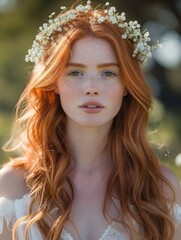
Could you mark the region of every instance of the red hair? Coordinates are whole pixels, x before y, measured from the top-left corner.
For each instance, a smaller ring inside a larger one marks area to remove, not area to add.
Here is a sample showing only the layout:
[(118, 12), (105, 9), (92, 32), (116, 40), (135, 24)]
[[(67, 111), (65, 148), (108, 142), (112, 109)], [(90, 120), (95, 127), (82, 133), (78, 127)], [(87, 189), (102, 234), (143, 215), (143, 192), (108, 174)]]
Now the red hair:
[[(93, 18), (95, 13), (91, 12), (82, 14), (67, 24), (68, 31), (55, 35), (54, 41), (50, 42), (46, 50), (46, 54), (39, 64), (45, 68), (39, 73), (33, 72), (30, 80), (17, 105), (17, 127), (19, 130), (20, 143), (24, 145), (24, 149), (18, 144), (12, 150), (21, 148), (21, 159), (16, 158), (12, 160), (13, 167), (22, 168), (26, 170), (26, 183), (29, 187), (32, 200), (29, 214), (17, 221), (13, 229), (13, 240), (17, 239), (16, 232), (19, 225), (24, 220), (28, 221), (25, 231), (25, 240), (31, 224), (37, 223), (41, 231), (47, 239), (58, 240), (65, 223), (68, 220), (74, 196), (74, 190), (73, 185), (69, 178), (70, 166), (70, 156), (66, 146), (66, 137), (65, 133), (66, 117), (60, 103), (59, 96), (54, 91), (58, 77), (68, 61), (71, 49), (74, 42), (83, 37), (90, 36), (107, 40), (113, 48), (117, 57), (123, 82), (127, 90), (128, 94), (124, 98), (120, 111), (114, 119), (109, 135), (108, 146), (115, 166), (109, 177), (103, 210), (104, 216), (108, 218), (108, 208), (109, 202), (113, 200), (113, 196), (117, 198), (120, 204), (120, 219), (113, 219), (123, 224), (131, 239), (138, 239), (141, 233), (142, 239), (149, 240), (172, 240), (174, 235), (174, 230), (169, 207), (173, 199), (166, 199), (163, 192), (163, 185), (165, 184), (172, 188), (160, 171), (158, 161), (148, 142), (146, 134), (146, 130), (148, 119), (148, 113), (152, 105), (152, 98), (150, 90), (143, 76), (138, 59), (132, 57), (133, 49), (133, 44), (127, 39), (121, 39), (123, 32), (117, 25), (113, 25), (106, 21), (101, 24), (89, 23), (88, 18), (90, 14)], [(50, 217), (49, 212), (52, 207), (58, 207), (61, 214), (58, 218)], [(141, 232), (138, 233), (133, 222), (137, 223)], [(36, 201), (38, 203), (36, 211), (32, 210)], [(50, 224), (45, 221), (45, 216), (49, 218)]]

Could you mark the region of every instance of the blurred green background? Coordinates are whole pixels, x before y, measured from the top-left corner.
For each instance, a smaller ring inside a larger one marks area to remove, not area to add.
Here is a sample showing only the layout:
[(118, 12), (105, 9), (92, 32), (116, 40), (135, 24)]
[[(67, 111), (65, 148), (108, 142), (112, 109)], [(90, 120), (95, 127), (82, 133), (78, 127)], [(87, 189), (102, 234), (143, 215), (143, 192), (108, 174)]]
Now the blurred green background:
[[(149, 0), (145, 1), (141, 0), (112, 0), (111, 3), (120, 11), (126, 12), (127, 20), (138, 20), (143, 26), (149, 30), (154, 43), (158, 38), (163, 45), (163, 49), (153, 51), (153, 58), (148, 61), (144, 67), (145, 76), (152, 89), (154, 98), (154, 106), (150, 116), (148, 131), (150, 140), (155, 146), (159, 144), (159, 148), (155, 147), (155, 150), (160, 161), (164, 164), (172, 168), (175, 173), (181, 178), (181, 82), (181, 8), (181, 0)], [(59, 12), (59, 7), (64, 5), (70, 6), (74, 1), (52, 0), (0, 0), (0, 144), (1, 146), (6, 142), (10, 135), (15, 105), (21, 93), (27, 82), (32, 65), (25, 63), (24, 58), (27, 52), (30, 47), (40, 25), (48, 19), (48, 15), (54, 11)], [(0, 163), (6, 162), (9, 157), (0, 149)], [(92, 1), (95, 5), (99, 3), (104, 3), (107, 1)]]

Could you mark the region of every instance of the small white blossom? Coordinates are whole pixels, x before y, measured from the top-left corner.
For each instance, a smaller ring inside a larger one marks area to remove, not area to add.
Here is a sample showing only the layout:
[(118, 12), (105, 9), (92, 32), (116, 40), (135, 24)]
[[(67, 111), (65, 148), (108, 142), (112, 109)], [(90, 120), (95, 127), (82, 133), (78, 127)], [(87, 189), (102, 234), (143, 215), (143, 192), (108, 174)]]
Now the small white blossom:
[(48, 24), (52, 24), (53, 22), (53, 20), (51, 18), (48, 22), (50, 23)]
[(118, 15), (117, 17), (119, 21), (125, 21), (125, 16), (123, 15)]
[(76, 17), (74, 13), (72, 12), (71, 12), (67, 14), (67, 18), (70, 19), (75, 19)]
[(51, 18), (57, 13), (53, 12), (49, 15), (49, 18)]
[(62, 28), (60, 27), (56, 29), (58, 30), (56, 31), (61, 32), (62, 30)]
[(143, 43), (139, 43), (137, 44), (137, 48), (139, 51), (143, 51), (145, 48)]
[(144, 35), (145, 38), (149, 37), (149, 32), (147, 31)]
[(106, 2), (105, 6), (109, 6), (111, 4), (108, 2)]
[(87, 12), (88, 11), (91, 9), (91, 5), (87, 5), (86, 8)]
[(105, 21), (105, 17), (99, 14), (98, 17), (98, 22), (99, 24)]
[(44, 45), (45, 45), (49, 42), (45, 40), (41, 43)]
[(42, 36), (38, 35), (37, 35), (35, 39), (38, 41), (41, 41), (42, 40)]
[(114, 16), (112, 15), (114, 14), (112, 10), (109, 10), (108, 13), (110, 16)]
[(115, 7), (111, 7), (110, 9), (112, 12), (116, 12), (116, 8)]
[(116, 24), (117, 23), (117, 19), (116, 16), (110, 16), (110, 18), (109, 19), (112, 24)]
[(66, 10), (66, 6), (61, 6), (60, 9), (62, 10)]
[(127, 38), (127, 34), (125, 33), (126, 34), (122, 34), (122, 39), (126, 39)]
[(45, 22), (43, 25), (43, 28), (47, 28), (48, 26), (47, 22), (46, 24)]
[(76, 7), (76, 10), (79, 11), (83, 11), (84, 9), (83, 5), (80, 5)]

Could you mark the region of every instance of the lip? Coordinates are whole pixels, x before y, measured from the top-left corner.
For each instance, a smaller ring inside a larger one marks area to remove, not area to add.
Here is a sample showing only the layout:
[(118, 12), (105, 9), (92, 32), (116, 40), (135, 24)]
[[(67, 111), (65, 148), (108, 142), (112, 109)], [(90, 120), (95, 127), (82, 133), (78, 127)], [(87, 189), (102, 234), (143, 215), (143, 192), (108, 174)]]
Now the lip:
[[(98, 102), (92, 101), (88, 101), (90, 102), (85, 102), (85, 103), (79, 106), (79, 108), (81, 108), (84, 112), (89, 113), (98, 113), (102, 111), (105, 107), (101, 104)], [(89, 105), (95, 105), (98, 107), (94, 108), (90, 108), (86, 107)]]

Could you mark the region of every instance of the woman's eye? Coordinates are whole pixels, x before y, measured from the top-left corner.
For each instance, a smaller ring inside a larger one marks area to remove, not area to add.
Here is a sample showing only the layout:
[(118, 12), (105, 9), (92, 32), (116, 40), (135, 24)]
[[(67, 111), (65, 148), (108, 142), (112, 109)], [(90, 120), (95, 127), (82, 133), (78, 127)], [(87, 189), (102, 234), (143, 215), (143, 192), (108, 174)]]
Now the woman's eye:
[(84, 74), (79, 71), (73, 71), (69, 73), (68, 72), (68, 76), (73, 76), (75, 77), (80, 76), (84, 76), (82, 75)]
[(105, 71), (107, 72), (102, 73), (102, 76), (109, 77), (113, 77), (117, 76), (117, 74), (113, 72), (109, 71)]

